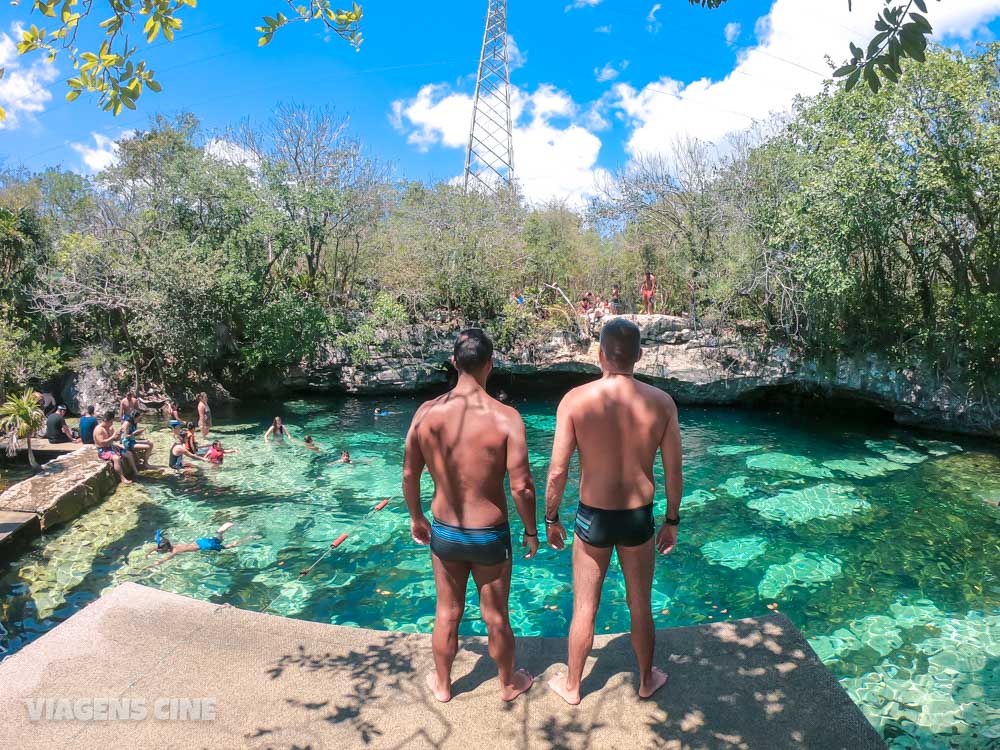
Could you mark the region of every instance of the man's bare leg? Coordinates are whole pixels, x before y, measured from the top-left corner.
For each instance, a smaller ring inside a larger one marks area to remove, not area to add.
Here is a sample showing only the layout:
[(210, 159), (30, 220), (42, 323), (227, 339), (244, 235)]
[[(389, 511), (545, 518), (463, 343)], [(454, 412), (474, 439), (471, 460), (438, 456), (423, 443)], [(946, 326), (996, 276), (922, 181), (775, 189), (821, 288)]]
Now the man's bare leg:
[(458, 650), (458, 628), (464, 612), (466, 588), (471, 567), (468, 563), (443, 561), (432, 553), (432, 562), (434, 573), (437, 597), (435, 623), (432, 635), (432, 646), (434, 657), (435, 671), (427, 675), (427, 683), (435, 697), (442, 702), (451, 700), (451, 669)]
[(573, 567), (574, 607), (568, 642), (568, 671), (555, 677), (548, 683), (551, 689), (573, 706), (580, 702), (580, 683), (587, 658), (592, 650), (596, 617), (604, 581), (613, 549), (596, 547), (587, 544), (577, 537), (573, 543)]
[(482, 618), (487, 627), (489, 653), (497, 665), (501, 687), (501, 699), (511, 701), (529, 689), (533, 683), (533, 676), (525, 670), (514, 671), (515, 649), (515, 639), (510, 625), (508, 608), (512, 563), (508, 560), (498, 565), (488, 566), (472, 565), (472, 574), (479, 593)]
[(651, 605), (651, 591), (655, 559), (653, 537), (644, 544), (632, 547), (617, 546), (617, 551), (626, 585), (627, 601), (630, 613), (632, 646), (638, 662), (640, 680), (639, 695), (642, 699), (648, 698), (666, 682), (667, 674), (652, 666), (655, 642), (655, 633)]

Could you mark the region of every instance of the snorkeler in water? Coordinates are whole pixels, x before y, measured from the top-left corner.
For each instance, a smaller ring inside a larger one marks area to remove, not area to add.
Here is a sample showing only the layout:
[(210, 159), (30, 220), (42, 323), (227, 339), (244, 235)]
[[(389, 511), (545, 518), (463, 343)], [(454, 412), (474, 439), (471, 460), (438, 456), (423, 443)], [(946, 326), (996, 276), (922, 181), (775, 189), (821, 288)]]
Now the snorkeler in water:
[(214, 536), (210, 537), (199, 538), (193, 543), (174, 545), (164, 536), (161, 531), (157, 530), (155, 539), (156, 545), (155, 551), (167, 556), (155, 562), (159, 565), (171, 559), (176, 555), (189, 552), (216, 551), (234, 548), (245, 542), (259, 537), (247, 537), (228, 544), (223, 543), (224, 534), (234, 526), (231, 522), (226, 522), (219, 528)]

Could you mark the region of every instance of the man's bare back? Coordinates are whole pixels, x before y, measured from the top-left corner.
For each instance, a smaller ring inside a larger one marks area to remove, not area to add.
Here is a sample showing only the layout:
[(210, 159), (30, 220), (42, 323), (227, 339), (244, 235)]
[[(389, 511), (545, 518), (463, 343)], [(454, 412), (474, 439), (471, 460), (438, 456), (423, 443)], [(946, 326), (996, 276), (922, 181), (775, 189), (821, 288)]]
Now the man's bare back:
[(580, 500), (588, 506), (609, 509), (630, 509), (649, 505), (654, 500), (654, 462), (669, 423), (676, 419), (677, 411), (672, 399), (665, 392), (626, 376), (612, 376), (576, 388), (568, 394), (560, 405), (560, 418), (570, 421), (579, 452), (581, 469)]
[[(563, 550), (567, 534), (557, 515), (566, 487), (572, 454), (579, 449), (581, 474), (580, 496), (574, 532), (573, 557), (574, 601), (568, 648), (567, 671), (549, 681), (550, 688), (570, 704), (579, 704), (582, 674), (593, 644), (594, 630), (604, 581), (613, 552), (617, 553), (625, 582), (630, 613), (632, 642), (639, 666), (639, 697), (647, 699), (666, 683), (666, 674), (652, 665), (655, 635), (650, 603), (656, 549), (665, 554), (674, 549), (682, 489), (680, 435), (676, 408), (669, 395), (633, 379), (634, 366), (641, 356), (641, 332), (635, 324), (619, 317), (608, 322), (602, 330), (600, 356), (603, 379), (572, 390), (559, 405), (546, 500), (546, 524), (550, 546)], [(655, 485), (653, 469), (657, 449), (662, 455), (668, 499), (666, 519), (657, 534), (653, 510)]]
[(498, 402), (481, 389), (462, 393), (453, 391), (422, 405), (415, 416), (412, 430), (436, 487), (430, 510), (438, 521), (459, 526), (484, 527), (504, 522), (508, 515), (503, 481), (508, 468), (508, 443), (522, 422), (517, 411)]
[[(406, 438), (402, 488), (411, 518), (411, 535), (416, 542), (430, 546), (437, 596), (435, 623), (431, 639), (436, 669), (427, 676), (427, 685), (438, 701), (451, 700), (451, 670), (458, 648), (458, 628), (464, 612), (468, 578), (472, 575), (479, 593), (481, 614), (487, 628), (489, 652), (498, 666), (502, 700), (511, 701), (531, 687), (534, 678), (526, 670), (514, 670), (515, 641), (509, 620), (508, 604), (512, 564), (512, 545), (503, 477), (508, 474), (512, 498), (525, 528), (522, 544), (528, 551), (526, 558), (533, 557), (538, 548), (534, 486), (530, 471), (525, 428), (519, 413), (488, 396), (484, 387), (492, 369), (493, 343), (480, 329), (467, 329), (458, 336), (452, 361), (460, 376), (453, 391), (419, 407)], [(436, 484), (431, 506), (434, 522), (430, 524), (422, 512), (420, 476), (426, 466)]]

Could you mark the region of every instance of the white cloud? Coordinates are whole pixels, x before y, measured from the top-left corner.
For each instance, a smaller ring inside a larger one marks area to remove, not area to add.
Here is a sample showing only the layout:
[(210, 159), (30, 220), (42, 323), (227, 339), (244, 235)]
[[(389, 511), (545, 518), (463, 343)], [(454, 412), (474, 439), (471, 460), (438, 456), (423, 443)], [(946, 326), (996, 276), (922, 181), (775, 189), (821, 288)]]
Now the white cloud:
[(575, 1), (565, 7), (565, 11), (568, 12), (572, 10), (587, 7), (591, 7), (599, 5), (604, 0), (573, 0)]
[(513, 71), (524, 66), (527, 61), (526, 53), (522, 52), (518, 46), (513, 35), (507, 34), (507, 43), (508, 65), (509, 71)]
[(131, 137), (135, 131), (127, 130), (121, 132), (117, 139), (95, 132), (90, 133), (94, 142), (93, 146), (78, 142), (73, 142), (68, 145), (79, 154), (87, 171), (97, 173), (117, 163), (118, 153), (118, 142)]
[[(577, 105), (568, 94), (550, 85), (541, 85), (532, 94), (516, 87), (512, 88), (512, 118), (515, 124), (513, 139), (515, 175), (527, 199), (536, 203), (555, 199), (580, 207), (595, 190), (596, 177), (605, 173), (596, 166), (602, 142), (592, 131), (593, 112), (580, 113)], [(431, 84), (422, 87), (415, 98), (394, 102), (391, 119), (400, 131), (407, 133), (407, 141), (425, 151), (435, 144), (459, 150), (466, 148), (473, 104), (471, 95), (453, 92), (448, 86)], [(460, 156), (456, 154), (455, 165), (460, 165)]]
[(629, 64), (629, 60), (624, 60), (617, 67), (611, 62), (606, 63), (602, 68), (595, 68), (594, 72), (597, 82), (605, 82), (613, 80), (619, 77), (619, 75), (627, 69)]
[(203, 150), (206, 156), (236, 166), (244, 166), (256, 172), (260, 165), (260, 160), (251, 150), (225, 138), (213, 138), (206, 142)]
[(739, 37), (741, 32), (741, 24), (734, 22), (729, 22), (724, 29), (724, 36), (728, 45), (733, 45)]
[(662, 27), (662, 23), (656, 19), (656, 15), (663, 6), (659, 3), (655, 3), (652, 7), (646, 17), (647, 25), (647, 30), (651, 33), (658, 33)]
[(32, 56), (29, 63), (18, 57), (15, 39), (20, 37), (21, 32), (19, 27), (11, 26), (13, 37), (6, 33), (0, 33), (0, 68), (5, 68), (5, 75), (0, 81), (0, 105), (6, 112), (7, 118), (0, 123), (0, 129), (14, 129), (20, 126), (25, 119), (29, 120), (35, 115), (43, 110), (52, 97), (48, 87), (58, 76), (57, 68), (40, 57)]
[[(638, 90), (626, 84), (615, 84), (616, 105), (634, 129), (626, 145), (629, 152), (663, 153), (678, 136), (689, 135), (717, 143), (728, 134), (767, 117), (771, 112), (787, 110), (795, 96), (816, 94), (832, 73), (824, 58), (842, 61), (847, 55), (849, 41), (867, 41), (866, 30), (884, 3), (880, 0), (854, 0), (852, 13), (848, 12), (846, 4), (837, 2), (804, 2), (800, 0), (775, 0), (768, 15), (756, 22), (757, 46), (740, 49), (736, 67), (722, 80), (701, 79), (685, 84), (665, 76)], [(972, 35), (983, 25), (1000, 15), (1000, 0), (965, 0), (934, 5), (928, 15), (938, 38)]]
[(612, 32), (612, 25), (603, 25), (595, 28), (594, 33), (609, 34)]

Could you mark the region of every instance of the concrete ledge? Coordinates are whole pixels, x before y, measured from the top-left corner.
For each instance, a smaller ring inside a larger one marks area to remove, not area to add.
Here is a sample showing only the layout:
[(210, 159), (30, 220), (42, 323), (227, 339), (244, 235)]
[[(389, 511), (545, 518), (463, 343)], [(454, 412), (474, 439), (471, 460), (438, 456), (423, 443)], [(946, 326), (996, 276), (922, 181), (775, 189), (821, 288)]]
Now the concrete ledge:
[[(365, 630), (293, 620), (215, 605), (128, 583), (121, 585), (0, 665), (0, 746), (22, 749), (64, 747), (358, 748), (672, 748), (678, 750), (730, 748), (775, 750), (795, 748), (862, 750), (886, 746), (788, 619), (782, 615), (660, 631), (657, 635), (657, 660), (671, 674), (668, 684), (650, 701), (638, 701), (628, 635), (598, 636), (584, 681), (585, 698), (579, 707), (569, 707), (547, 689), (544, 680), (558, 671), (567, 647), (563, 638), (520, 638), (518, 662), (541, 677), (531, 691), (511, 705), (500, 702), (494, 670), (483, 638), (465, 638), (455, 666), (455, 697), (449, 705), (435, 702), (423, 684), (431, 663), (429, 636)], [(30, 722), (26, 700), (93, 698), (142, 700), (150, 711), (159, 698), (215, 698), (214, 721), (42, 721)]]
[(0, 511), (10, 511), (36, 514), (40, 520), (40, 530), (44, 531), (78, 517), (84, 510), (103, 501), (117, 486), (117, 477), (110, 463), (99, 459), (93, 446), (78, 446), (74, 452), (60, 456), (43, 465), (38, 474), (12, 486), (0, 495)]
[(30, 540), (41, 534), (39, 517), (33, 513), (0, 510), (0, 560), (12, 557)]

